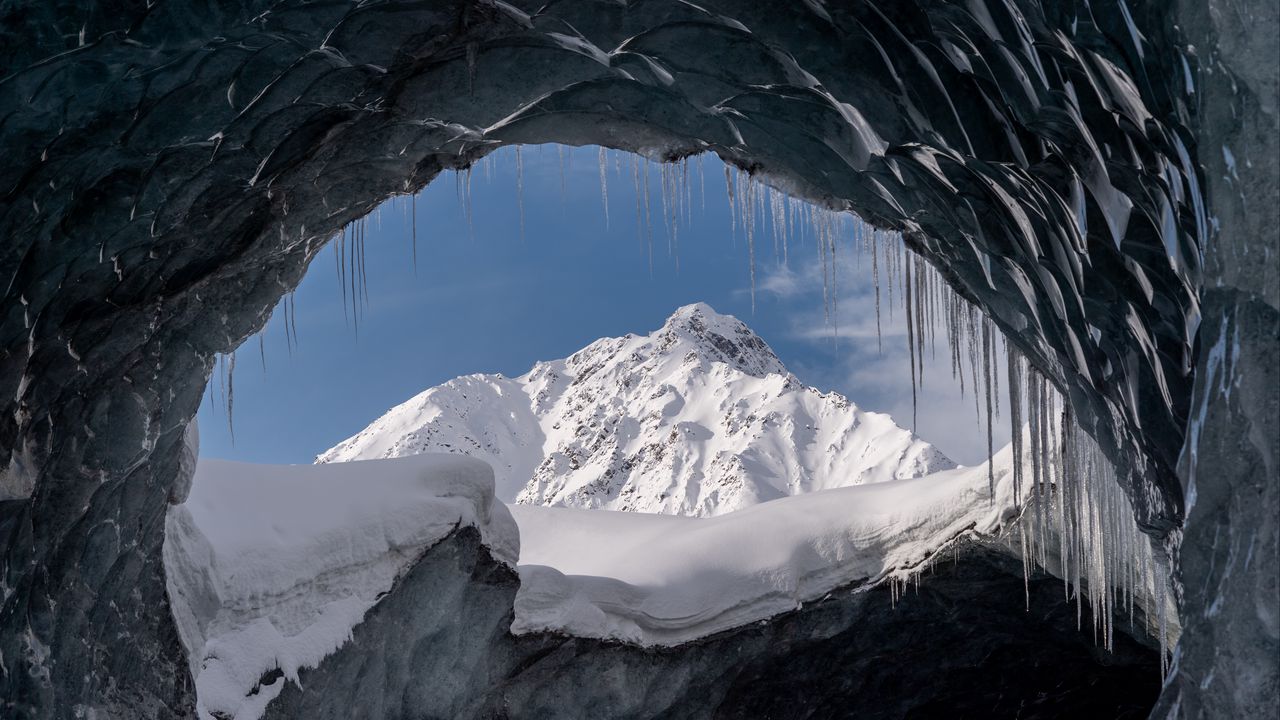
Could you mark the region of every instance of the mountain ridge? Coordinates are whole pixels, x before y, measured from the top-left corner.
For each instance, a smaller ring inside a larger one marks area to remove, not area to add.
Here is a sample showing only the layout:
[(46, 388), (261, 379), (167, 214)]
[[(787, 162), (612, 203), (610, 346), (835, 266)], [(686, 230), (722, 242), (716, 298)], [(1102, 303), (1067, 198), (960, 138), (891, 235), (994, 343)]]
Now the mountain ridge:
[(678, 309), (653, 333), (598, 339), (564, 359), (540, 362), (518, 378), (488, 373), (463, 376), (428, 389), (392, 409), (358, 433), (316, 457), (319, 463), (453, 451), (479, 457), (493, 465), (498, 497), (506, 502), (705, 516), (716, 515), (780, 497), (829, 488), (917, 476), (956, 466), (940, 451), (896, 425), (888, 415), (863, 411), (842, 395), (806, 386), (788, 371), (769, 345), (738, 319), (698, 302)]

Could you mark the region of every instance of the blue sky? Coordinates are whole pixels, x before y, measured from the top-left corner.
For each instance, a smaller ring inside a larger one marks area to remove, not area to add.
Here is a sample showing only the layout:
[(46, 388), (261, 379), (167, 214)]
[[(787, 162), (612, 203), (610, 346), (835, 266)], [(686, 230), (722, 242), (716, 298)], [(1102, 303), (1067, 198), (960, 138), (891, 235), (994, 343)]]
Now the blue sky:
[[(234, 377), (233, 438), (228, 425), (221, 380), (216, 374), (200, 412), (202, 456), (270, 463), (303, 463), (359, 430), (394, 405), (431, 386), (470, 372), (521, 375), (536, 361), (564, 357), (599, 337), (653, 331), (678, 306), (700, 300), (741, 319), (763, 337), (798, 378), (823, 390), (837, 390), (865, 409), (888, 412), (903, 426), (911, 426), (910, 379), (900, 311), (891, 323), (885, 313), (883, 348), (877, 351), (874, 298), (869, 268), (847, 245), (837, 253), (838, 337), (823, 312), (822, 265), (814, 243), (791, 241), (786, 264), (775, 259), (773, 240), (757, 227), (756, 302), (752, 313), (750, 266), (742, 227), (733, 230), (722, 164), (712, 156), (702, 158), (701, 183), (696, 158), (688, 166), (691, 203), (677, 227), (677, 244), (671, 246), (663, 219), (662, 183), (658, 166), (648, 169), (653, 265), (643, 215), (644, 195), (635, 190), (631, 156), (609, 152), (607, 162), (608, 223), (602, 196), (598, 148), (523, 147), (518, 194), (515, 149), (503, 149), (472, 170), (467, 193), (465, 176), (443, 175), (416, 197), (417, 262), (414, 266), (408, 199), (388, 203), (367, 220), (366, 265), (369, 299), (356, 330), (344, 308), (332, 245), (316, 258), (296, 293), (297, 346), (289, 350), (279, 309), (262, 336), (265, 371), (256, 336), (238, 350)], [(961, 463), (974, 464), (985, 458), (986, 441), (976, 421), (971, 396), (962, 399), (950, 372), (946, 348), (939, 348), (938, 360), (926, 365), (917, 432)], [(997, 422), (997, 448), (1007, 441), (1008, 431)]]

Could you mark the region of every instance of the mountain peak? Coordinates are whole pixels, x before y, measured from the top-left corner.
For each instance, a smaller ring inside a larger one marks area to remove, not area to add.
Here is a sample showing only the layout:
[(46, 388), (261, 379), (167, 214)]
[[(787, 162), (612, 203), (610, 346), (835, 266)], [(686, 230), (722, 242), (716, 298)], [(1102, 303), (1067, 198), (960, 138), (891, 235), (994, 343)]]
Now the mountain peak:
[(319, 462), (391, 457), (428, 452), (464, 453), (488, 461), (494, 469), (498, 497), (510, 502), (708, 516), (719, 514), (780, 497), (829, 488), (918, 476), (955, 465), (886, 415), (861, 411), (841, 396), (807, 387), (790, 375), (769, 346), (743, 323), (700, 302), (677, 309), (660, 328), (648, 334), (598, 339), (565, 359), (540, 363), (522, 377), (470, 376), (449, 381), (391, 410), (360, 433), (319, 456)]
[(665, 320), (664, 327), (672, 327), (685, 326), (691, 323), (695, 323), (711, 327), (732, 327), (745, 325), (734, 316), (720, 313), (707, 303), (703, 302), (695, 302), (678, 308)]
[(699, 302), (679, 307), (665, 322), (662, 328), (649, 337), (659, 341), (659, 349), (669, 353), (681, 340), (693, 344), (699, 353), (709, 360), (722, 362), (750, 375), (759, 377), (771, 374), (788, 375), (788, 371), (769, 345), (745, 324), (734, 316), (720, 313), (706, 303)]

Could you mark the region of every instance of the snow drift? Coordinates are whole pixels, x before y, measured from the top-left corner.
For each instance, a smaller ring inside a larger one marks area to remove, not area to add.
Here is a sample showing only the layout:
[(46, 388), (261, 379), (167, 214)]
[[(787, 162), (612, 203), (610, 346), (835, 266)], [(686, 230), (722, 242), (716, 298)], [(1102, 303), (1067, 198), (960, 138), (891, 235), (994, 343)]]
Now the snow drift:
[(518, 634), (554, 633), (644, 646), (675, 646), (788, 613), (835, 591), (860, 592), (887, 583), (899, 590), (959, 542), (985, 540), (1063, 578), (1065, 598), (1090, 608), (1095, 639), (1110, 648), (1115, 615), (1140, 610), (1146, 632), (1165, 648), (1179, 630), (1164, 624), (1170, 609), (1166, 571), (1132, 521), (1132, 507), (1104, 470), (1099, 451), (1068, 432), (1065, 467), (1081, 476), (1046, 471), (1037, 457), (1008, 446), (985, 465), (786, 497), (714, 517), (689, 517), (504, 504), (495, 499), (492, 473), (482, 462), (454, 454), (304, 466), (268, 467), (202, 460), (186, 503), (172, 507), (167, 519), (166, 570), (174, 612), (196, 681), (201, 717), (257, 718), (285, 684), (350, 640), (352, 630), (426, 551), (462, 526), (474, 526), (494, 559), (519, 567), (510, 632)]
[(169, 596), (181, 638), (187, 649), (201, 718), (256, 718), (290, 678), (296, 681), (298, 668), (313, 666), (347, 641), (353, 628), (420, 554), (461, 526), (476, 526), (494, 558), (514, 566), (520, 549), (516, 528), (504, 505), (494, 502), (492, 473), (484, 463), (460, 456), (436, 455), (336, 466), (268, 466), (201, 459), (189, 498), (167, 514), (164, 557)]
[(1018, 516), (1011, 485), (1009, 449), (996, 456), (998, 497), (991, 501), (986, 466), (952, 469), (924, 477), (835, 489), (783, 498), (710, 519), (512, 505), (523, 543), (520, 568), (521, 588), (516, 601), (515, 632), (553, 631), (647, 645), (672, 646), (787, 612), (845, 586), (868, 588), (887, 580), (903, 581), (923, 567), (944, 548), (963, 538), (993, 537)]
[(494, 499), (492, 474), (481, 462), (456, 455), (422, 455), (409, 458), (309, 466), (263, 466), (202, 460), (186, 503), (170, 509), (165, 556), (170, 596), (195, 679), (202, 717), (256, 718), (300, 668), (313, 666), (349, 639), (351, 630), (424, 551), (462, 525), (476, 527), (495, 558), (512, 565), (521, 557), (513, 633), (550, 631), (650, 645), (672, 645), (768, 618), (851, 583), (867, 586), (888, 578), (904, 578), (953, 540), (996, 531), (1013, 515), (1008, 469), (997, 472), (999, 496), (989, 503), (985, 467), (949, 470), (924, 478), (884, 482), (785, 498), (710, 519), (525, 506), (507, 507)]

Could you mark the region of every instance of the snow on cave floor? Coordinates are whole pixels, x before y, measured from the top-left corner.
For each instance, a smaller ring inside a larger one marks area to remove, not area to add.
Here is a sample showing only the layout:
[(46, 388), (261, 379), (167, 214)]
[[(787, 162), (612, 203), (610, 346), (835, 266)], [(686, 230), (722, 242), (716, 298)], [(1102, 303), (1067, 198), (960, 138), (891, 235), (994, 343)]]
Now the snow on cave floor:
[(457, 455), (429, 455), (325, 465), (272, 466), (201, 460), (187, 502), (172, 508), (167, 520), (165, 562), (174, 614), (189, 654), (202, 717), (256, 718), (301, 668), (314, 666), (350, 639), (352, 629), (421, 553), (460, 526), (475, 526), (496, 559), (517, 567), (521, 580), (512, 632), (548, 631), (648, 645), (675, 645), (787, 612), (843, 586), (892, 577), (902, 579), (960, 536), (995, 535), (1014, 515), (1010, 449), (996, 455), (996, 498), (991, 502), (986, 465), (942, 471), (925, 477), (834, 489), (779, 499), (709, 519), (505, 504), (495, 499), (493, 473), (487, 464)]

